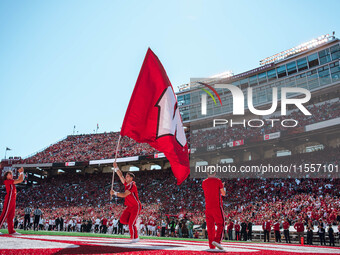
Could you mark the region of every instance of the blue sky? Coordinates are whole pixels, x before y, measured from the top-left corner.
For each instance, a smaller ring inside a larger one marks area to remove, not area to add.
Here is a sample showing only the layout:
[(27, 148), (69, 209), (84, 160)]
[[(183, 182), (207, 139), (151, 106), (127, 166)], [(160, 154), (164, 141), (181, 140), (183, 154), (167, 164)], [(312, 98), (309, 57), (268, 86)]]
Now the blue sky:
[(226, 1), (102, 1), (67, 0), (49, 1), (13, 1), (0, 1), (0, 112), (1, 116), (0, 135), (0, 157), (4, 156), (6, 146), (12, 149), (6, 156), (27, 156), (59, 140), (72, 133), (74, 124), (79, 134), (93, 132), (99, 122), (99, 132), (110, 131), (119, 131), (131, 94), (148, 46), (156, 53), (162, 62), (175, 89), (180, 85), (188, 82), (191, 77), (205, 77), (231, 69), (235, 74), (257, 67), (259, 60), (324, 34), (334, 31), (340, 34), (340, 21), (339, 17), (340, 1)]

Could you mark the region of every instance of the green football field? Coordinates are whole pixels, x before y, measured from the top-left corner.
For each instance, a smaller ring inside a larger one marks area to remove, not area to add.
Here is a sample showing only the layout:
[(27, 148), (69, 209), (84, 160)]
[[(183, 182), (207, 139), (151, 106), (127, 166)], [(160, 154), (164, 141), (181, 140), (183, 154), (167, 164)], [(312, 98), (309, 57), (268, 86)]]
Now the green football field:
[[(128, 235), (122, 235), (102, 234), (91, 233), (73, 232), (53, 231), (42, 231), (22, 230), (17, 230), (19, 233), (27, 235), (46, 235), (67, 236), (75, 236), (90, 237), (94, 237), (115, 238), (130, 238), (130, 236)], [(149, 239), (170, 240), (182, 240), (201, 241), (209, 241), (206, 239), (184, 238), (166, 237), (146, 236), (140, 236), (140, 239)], [(9, 232), (6, 230), (1, 228), (0, 232), (6, 234)], [(229, 242), (228, 240), (224, 240), (224, 242)], [(238, 242), (242, 242), (244, 241), (240, 241)]]
[[(22, 230), (17, 230), (19, 233), (27, 235), (49, 235), (70, 236), (75, 236), (96, 237), (117, 238), (130, 238), (130, 236), (128, 235), (123, 235), (103, 234), (92, 233), (74, 232), (53, 231), (42, 231)], [(140, 236), (141, 239), (150, 239), (171, 240), (186, 240), (207, 241), (207, 239), (201, 239), (181, 238), (163, 237), (149, 236)], [(3, 234), (8, 234), (8, 231), (4, 229), (1, 229), (0, 232), (5, 233)]]
[[(131, 242), (128, 235), (114, 235), (89, 233), (69, 232), (47, 231), (28, 231), (18, 230), (18, 232), (24, 234), (19, 236), (4, 235), (0, 236), (0, 254), (13, 255), (34, 255), (39, 254), (43, 255), (64, 254), (115, 254), (122, 253), (132, 255), (195, 255), (200, 254), (205, 255), (212, 254), (206, 239), (175, 238), (167, 237), (159, 237), (141, 236), (142, 241), (135, 243)], [(340, 254), (340, 247), (334, 247), (313, 245), (315, 246), (297, 244), (275, 243), (273, 239), (270, 243), (264, 243), (260, 241), (254, 242), (230, 241), (224, 241), (222, 246), (225, 252), (231, 254), (260, 255), (299, 255), (322, 254), (329, 255)], [(1, 232), (7, 235), (7, 230), (2, 228)], [(218, 253), (218, 250), (213, 251)]]

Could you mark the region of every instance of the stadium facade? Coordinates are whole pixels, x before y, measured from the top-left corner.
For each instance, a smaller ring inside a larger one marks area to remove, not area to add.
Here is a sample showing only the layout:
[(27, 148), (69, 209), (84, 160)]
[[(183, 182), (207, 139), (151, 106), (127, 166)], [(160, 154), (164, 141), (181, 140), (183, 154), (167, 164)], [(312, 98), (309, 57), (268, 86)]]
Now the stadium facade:
[[(259, 108), (267, 106), (272, 101), (272, 88), (292, 87), (305, 88), (312, 92), (314, 96), (323, 92), (321, 91), (331, 91), (340, 84), (340, 71), (339, 67), (340, 51), (339, 39), (329, 35), (325, 35), (318, 38), (260, 61), (260, 67), (235, 75), (220, 79), (218, 77), (202, 80), (211, 85), (218, 84), (231, 84), (240, 88), (246, 95), (248, 87), (253, 87), (253, 103), (255, 107)], [(227, 115), (232, 113), (232, 97), (230, 91), (226, 89), (216, 89), (221, 98), (222, 104), (215, 104), (210, 97), (208, 101), (207, 115), (202, 115), (201, 110), (201, 95), (206, 93), (199, 89), (204, 86), (197, 85), (197, 79), (190, 84), (186, 84), (179, 86), (179, 91), (177, 94), (179, 107), (182, 117), (184, 123), (194, 123), (206, 118), (219, 117)], [(245, 101), (245, 108), (248, 107)]]
[[(214, 164), (224, 159), (230, 159), (234, 162), (238, 162), (276, 157), (281, 153), (297, 154), (328, 146), (335, 147), (339, 146), (339, 130), (340, 118), (337, 117), (323, 121), (322, 117), (309, 124), (300, 123), (298, 127), (267, 132), (263, 127), (256, 135), (247, 136), (245, 132), (233, 132), (229, 124), (218, 127), (213, 127), (213, 119), (229, 120), (233, 118), (234, 122), (242, 123), (241, 118), (247, 121), (255, 118), (261, 120), (277, 117), (280, 113), (280, 103), (276, 112), (268, 116), (256, 116), (249, 111), (246, 99), (244, 103), (245, 113), (242, 117), (233, 115), (233, 95), (229, 89), (219, 88), (217, 84), (231, 84), (242, 90), (245, 96), (250, 87), (252, 91), (252, 105), (257, 109), (268, 109), (272, 106), (273, 88), (278, 88), (278, 101), (282, 100), (280, 90), (284, 88), (302, 88), (308, 90), (311, 94), (311, 98), (306, 105), (318, 107), (324, 103), (328, 103), (338, 108), (340, 81), (340, 40), (333, 35), (324, 35), (295, 47), (281, 52), (260, 61), (260, 67), (235, 75), (229, 72), (221, 77), (201, 78), (192, 78), (190, 83), (181, 85), (177, 94), (178, 104), (184, 124), (190, 133), (192, 159), (199, 158), (193, 164), (200, 160), (207, 160), (207, 158), (215, 157)], [(231, 133), (225, 141), (222, 136), (212, 141), (205, 142), (200, 141), (206, 137), (205, 132), (210, 135), (220, 127)], [(294, 105), (288, 105), (287, 119), (294, 119), (288, 115), (297, 110)], [(202, 109), (203, 95), (208, 93), (210, 91), (211, 96), (206, 97), (206, 113)], [(299, 93), (291, 93), (288, 97), (295, 98), (302, 97)], [(216, 94), (207, 87), (215, 88)], [(216, 99), (217, 94), (220, 98), (221, 102)], [(307, 119), (316, 117), (307, 115)], [(245, 127), (244, 131), (249, 131), (249, 127)], [(317, 115), (322, 115), (322, 109), (320, 111)], [(197, 136), (197, 132), (201, 132), (201, 136)]]

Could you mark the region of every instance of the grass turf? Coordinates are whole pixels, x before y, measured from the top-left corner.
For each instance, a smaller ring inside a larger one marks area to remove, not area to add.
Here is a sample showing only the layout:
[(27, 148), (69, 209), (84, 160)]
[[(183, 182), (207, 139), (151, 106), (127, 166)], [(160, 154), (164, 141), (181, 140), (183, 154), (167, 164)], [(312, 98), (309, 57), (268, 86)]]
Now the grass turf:
[[(62, 236), (79, 236), (96, 237), (117, 238), (130, 238), (130, 236), (128, 235), (119, 235), (101, 234), (91, 233), (75, 232), (53, 231), (44, 231), (22, 230), (17, 230), (18, 233), (26, 235), (41, 235)], [(172, 240), (193, 241), (208, 241), (208, 239), (187, 238), (171, 237), (146, 236), (139, 236), (140, 239), (145, 239)], [(232, 241), (227, 240), (223, 240), (223, 242), (238, 242), (242, 243), (246, 241), (240, 241), (230, 240)], [(8, 234), (8, 230), (2, 229), (0, 231), (4, 234)], [(261, 243), (261, 241), (251, 241), (254, 243)]]
[[(46, 235), (67, 236), (71, 236), (92, 237), (96, 237), (117, 238), (129, 238), (131, 237), (127, 235), (123, 235), (103, 234), (92, 233), (74, 232), (53, 231), (42, 231), (22, 230), (17, 230), (19, 233), (27, 235)], [(203, 241), (207, 241), (207, 239), (180, 238), (166, 237), (146, 236), (140, 236), (141, 239), (149, 239), (170, 240), (184, 240)], [(5, 233), (3, 234), (8, 234), (8, 231), (4, 229), (1, 229), (0, 232)]]
[[(90, 237), (94, 237), (115, 238), (130, 238), (130, 236), (126, 235), (122, 235), (102, 234), (91, 233), (75, 232), (51, 231), (42, 231), (22, 230), (17, 230), (19, 233), (27, 235), (45, 235), (66, 236), (71, 236)], [(144, 239), (173, 240), (180, 240), (199, 241), (209, 241), (206, 239), (182, 238), (168, 237), (166, 237), (146, 236), (140, 236), (140, 239)], [(8, 231), (4, 229), (1, 229), (0, 232), (5, 233), (3, 234), (8, 234)], [(223, 240), (223, 242), (230, 242), (227, 240)], [(244, 242), (242, 241), (237, 241), (240, 242)], [(235, 242), (234, 240), (231, 241)]]

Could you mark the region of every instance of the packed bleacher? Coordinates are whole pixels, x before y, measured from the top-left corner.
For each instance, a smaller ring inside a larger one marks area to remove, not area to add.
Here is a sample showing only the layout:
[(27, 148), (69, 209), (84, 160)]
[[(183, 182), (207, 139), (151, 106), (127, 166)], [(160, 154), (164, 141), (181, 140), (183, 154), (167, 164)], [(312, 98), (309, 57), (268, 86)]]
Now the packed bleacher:
[[(111, 132), (109, 133), (78, 135), (71, 135), (59, 142), (52, 145), (30, 157), (23, 160), (21, 163), (51, 163), (60, 162), (83, 161), (115, 158), (115, 150), (120, 132)], [(197, 148), (218, 143), (221, 141), (230, 141), (262, 136), (265, 134), (286, 130), (287, 128), (281, 126), (279, 121), (275, 121), (273, 127), (266, 125), (262, 128), (245, 128), (241, 125), (237, 125), (227, 128), (217, 128), (205, 130), (199, 130), (196, 132), (187, 133), (191, 148)], [(270, 116), (276, 119), (291, 118), (299, 121), (298, 127), (301, 127), (333, 118), (340, 117), (340, 105), (339, 100), (333, 100), (315, 105), (311, 105), (307, 107), (312, 114), (311, 116), (304, 116), (301, 111), (291, 111), (288, 116)], [(158, 151), (146, 144), (140, 144), (127, 137), (123, 137), (120, 145), (119, 157), (124, 157), (144, 155), (150, 155)]]
[[(84, 161), (115, 158), (115, 150), (120, 132), (111, 132), (109, 133), (78, 135), (71, 135), (59, 142), (50, 146), (37, 154), (22, 161), (22, 163), (50, 163), (61, 162)], [(121, 144), (119, 153), (119, 157), (126, 157), (138, 155), (148, 155), (152, 154), (156, 151), (147, 144), (143, 144), (137, 143), (133, 140), (127, 137), (122, 137)]]
[[(306, 224), (310, 219), (314, 225), (321, 219), (327, 224), (339, 224), (340, 216), (340, 179), (233, 179), (224, 181), (227, 195), (223, 200), (224, 208), (227, 218), (235, 222), (241, 222), (247, 219), (259, 226), (265, 219), (276, 220), (283, 220), (287, 218), (293, 223), (300, 218), (305, 220)], [(76, 174), (63, 174), (48, 178), (39, 185), (22, 189), (18, 192), (17, 201), (17, 218), (22, 221), (25, 207), (30, 206), (34, 208), (38, 206), (44, 211), (43, 218), (47, 223), (61, 216), (67, 222), (80, 218), (80, 219), (93, 222), (98, 218), (112, 220), (119, 217), (124, 208), (122, 198), (110, 202), (109, 197), (111, 174), (104, 173), (84, 174), (78, 173)], [(204, 220), (204, 198), (201, 179), (187, 179), (182, 185), (177, 186), (171, 170), (135, 171), (139, 196), (143, 206), (141, 217), (142, 222), (155, 221), (157, 226), (161, 225), (161, 220), (170, 215), (174, 216), (178, 219), (185, 217), (192, 220), (194, 224), (201, 224)], [(279, 160), (288, 161), (294, 164), (298, 164), (302, 161), (307, 163), (313, 159), (339, 163), (340, 157), (340, 148), (327, 148), (320, 151), (293, 156), (289, 156), (268, 160), (269, 163), (276, 164)], [(122, 191), (123, 187), (117, 180), (114, 186), (115, 190)], [(5, 197), (2, 193), (0, 197)]]
[[(224, 179), (227, 196), (223, 199), (225, 215), (235, 223), (240, 223), (248, 220), (257, 225), (261, 225), (266, 219), (283, 221), (287, 217), (292, 225), (299, 219), (303, 219), (306, 224), (317, 225), (320, 220), (325, 224), (340, 224), (340, 179), (255, 179), (243, 178), (241, 179)], [(111, 179), (111, 174), (102, 173), (86, 174), (82, 173), (72, 174), (64, 174), (47, 178), (41, 184), (23, 188), (18, 192), (17, 205), (17, 222), (23, 222), (24, 210), (28, 205), (32, 208), (40, 207), (43, 212), (42, 223), (42, 229), (55, 229), (54, 221), (58, 218), (63, 218), (64, 222), (63, 230), (70, 230), (69, 225), (79, 225), (79, 221), (84, 222), (94, 231), (96, 223), (100, 220), (107, 219), (112, 233), (112, 225), (124, 210), (123, 199), (116, 199), (109, 201), (109, 194)], [(160, 227), (163, 219), (170, 220), (170, 216), (174, 217), (176, 229), (182, 224), (180, 219), (189, 219), (196, 225), (201, 225), (204, 221), (204, 198), (201, 179), (188, 179), (178, 187), (170, 169), (157, 170), (136, 172), (136, 180), (140, 199), (143, 205), (140, 222), (146, 225), (151, 224)], [(68, 136), (67, 138), (24, 160), (20, 163), (44, 163), (92, 160), (114, 158), (116, 145), (119, 137), (118, 131), (110, 133)], [(263, 128), (245, 128), (238, 126), (231, 128), (218, 128), (211, 130), (200, 130), (190, 135), (191, 147), (203, 147), (222, 140), (227, 141), (242, 138), (247, 138), (284, 130), (280, 125), (273, 127), (267, 126)], [(304, 163), (331, 164), (339, 165), (340, 155), (340, 148), (327, 147), (320, 151), (289, 156), (241, 162), (245, 165), (268, 164), (276, 165), (281, 164), (292, 164), (299, 165)], [(340, 117), (340, 103), (336, 100), (308, 106), (313, 116), (305, 116), (299, 111), (291, 111), (289, 117), (299, 121), (299, 127), (334, 118)], [(125, 157), (139, 155), (149, 155), (157, 152), (147, 144), (139, 144), (130, 138), (124, 137), (121, 142), (120, 157)], [(116, 180), (114, 189), (122, 191), (123, 186)], [(0, 190), (0, 197), (4, 197), (4, 191)], [(270, 118), (282, 119), (274, 115)], [(175, 234), (181, 236), (180, 232), (176, 230)]]

